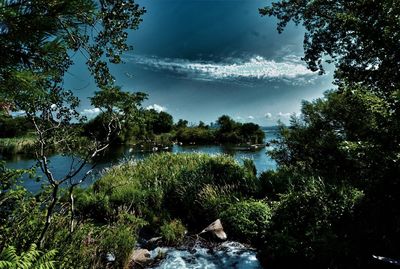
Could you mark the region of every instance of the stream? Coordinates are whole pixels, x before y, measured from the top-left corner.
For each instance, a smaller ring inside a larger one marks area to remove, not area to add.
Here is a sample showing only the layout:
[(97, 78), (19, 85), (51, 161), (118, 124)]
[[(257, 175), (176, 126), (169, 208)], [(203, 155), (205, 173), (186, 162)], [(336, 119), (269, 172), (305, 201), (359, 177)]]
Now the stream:
[(159, 252), (165, 253), (165, 259), (163, 259), (161, 263), (151, 268), (156, 269), (233, 269), (263, 269), (256, 257), (256, 252), (237, 242), (226, 242), (214, 249), (206, 248), (198, 245), (190, 249), (164, 248), (157, 248), (151, 251), (152, 258), (156, 257)]

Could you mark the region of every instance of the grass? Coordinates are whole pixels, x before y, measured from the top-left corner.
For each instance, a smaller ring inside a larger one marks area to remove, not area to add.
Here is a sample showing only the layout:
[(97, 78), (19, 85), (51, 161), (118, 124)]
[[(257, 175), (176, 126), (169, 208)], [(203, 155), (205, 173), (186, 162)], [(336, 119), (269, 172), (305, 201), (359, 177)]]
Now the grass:
[(26, 137), (5, 138), (0, 138), (0, 153), (4, 155), (25, 154), (30, 154), (28, 153), (34, 150), (36, 141), (34, 137), (30, 136), (24, 136)]
[(221, 210), (238, 199), (251, 195), (256, 190), (257, 180), (254, 174), (231, 157), (223, 155), (211, 156), (204, 154), (181, 154), (163, 153), (153, 155), (143, 161), (135, 162), (128, 162), (112, 168), (107, 171), (104, 176), (89, 189), (79, 195), (77, 200), (82, 214), (96, 219), (105, 220), (111, 219), (122, 209), (127, 210), (157, 227), (161, 225), (163, 221), (174, 218), (178, 218), (195, 226), (200, 226), (215, 220)]

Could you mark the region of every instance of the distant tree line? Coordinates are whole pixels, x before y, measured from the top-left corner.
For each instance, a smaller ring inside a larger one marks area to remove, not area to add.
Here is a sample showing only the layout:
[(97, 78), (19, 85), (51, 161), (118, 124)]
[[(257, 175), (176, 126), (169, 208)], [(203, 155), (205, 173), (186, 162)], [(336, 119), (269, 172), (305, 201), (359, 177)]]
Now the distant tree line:
[[(185, 144), (191, 143), (202, 144), (212, 144), (229, 143), (233, 144), (246, 143), (252, 144), (257, 143), (263, 143), (265, 135), (259, 125), (252, 123), (243, 123), (237, 122), (226, 115), (219, 117), (216, 122), (210, 126), (201, 121), (197, 124), (189, 124), (188, 120), (179, 119), (175, 124), (171, 115), (163, 111), (159, 112), (153, 109), (141, 111), (140, 123), (132, 125), (125, 125), (115, 140), (119, 143), (130, 143), (153, 142), (164, 135), (168, 135), (168, 142), (181, 142)], [(83, 125), (84, 134), (87, 136), (93, 135), (100, 136), (105, 136), (105, 131), (103, 127), (108, 120), (101, 114)]]

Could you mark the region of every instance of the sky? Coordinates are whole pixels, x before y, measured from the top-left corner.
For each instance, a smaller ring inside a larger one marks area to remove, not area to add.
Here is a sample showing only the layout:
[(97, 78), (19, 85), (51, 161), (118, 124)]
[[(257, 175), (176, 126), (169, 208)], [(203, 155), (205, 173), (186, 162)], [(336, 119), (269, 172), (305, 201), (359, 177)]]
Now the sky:
[[(291, 23), (282, 34), (277, 34), (275, 18), (261, 17), (257, 9), (266, 5), (271, 1), (263, 0), (138, 0), (139, 4), (145, 7), (147, 11), (138, 30), (130, 32), (129, 43), (135, 48), (123, 55), (124, 64), (113, 66), (111, 70), (116, 77), (116, 81), (124, 90), (146, 92), (150, 98), (144, 103), (144, 107), (169, 112), (177, 122), (181, 117), (195, 124), (201, 120), (209, 124), (225, 113), (240, 122), (254, 122), (263, 126), (276, 125), (278, 119), (287, 124), (291, 114), (299, 114), (302, 100), (310, 101), (322, 96), (323, 92), (332, 88), (332, 71), (322, 76), (308, 70), (302, 61), (304, 29)], [(77, 64), (71, 68), (66, 77), (66, 86), (74, 91), (82, 100), (81, 112), (92, 118), (98, 111), (90, 107), (89, 97), (95, 90), (95, 85), (90, 78), (83, 61), (78, 60)]]

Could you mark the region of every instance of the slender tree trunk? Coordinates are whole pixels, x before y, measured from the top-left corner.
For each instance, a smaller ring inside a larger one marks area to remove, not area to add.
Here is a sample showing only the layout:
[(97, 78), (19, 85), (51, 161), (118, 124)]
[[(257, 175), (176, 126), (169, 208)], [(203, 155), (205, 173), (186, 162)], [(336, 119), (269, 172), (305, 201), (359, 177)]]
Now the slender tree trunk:
[(75, 223), (74, 219), (75, 215), (74, 195), (73, 194), (74, 185), (72, 185), (69, 190), (70, 208), (71, 212), (70, 225), (70, 233), (73, 233), (74, 231)]
[(59, 184), (55, 184), (54, 186), (53, 184), (52, 198), (51, 202), (48, 208), (47, 207), (46, 221), (40, 236), (39, 239), (39, 244), (40, 248), (43, 248), (46, 234), (50, 226), (52, 219), (54, 211), (55, 205), (57, 204), (58, 198), (58, 194)]

